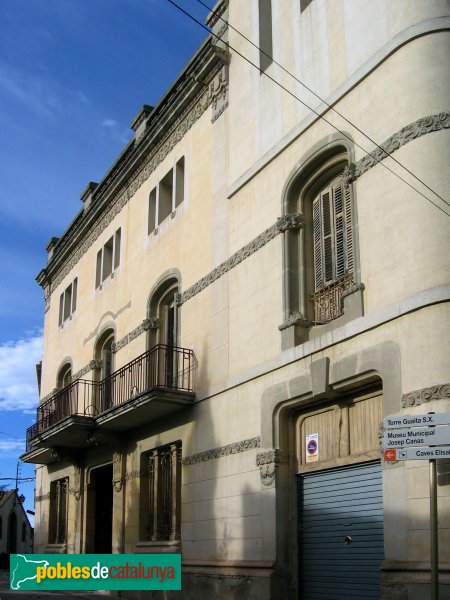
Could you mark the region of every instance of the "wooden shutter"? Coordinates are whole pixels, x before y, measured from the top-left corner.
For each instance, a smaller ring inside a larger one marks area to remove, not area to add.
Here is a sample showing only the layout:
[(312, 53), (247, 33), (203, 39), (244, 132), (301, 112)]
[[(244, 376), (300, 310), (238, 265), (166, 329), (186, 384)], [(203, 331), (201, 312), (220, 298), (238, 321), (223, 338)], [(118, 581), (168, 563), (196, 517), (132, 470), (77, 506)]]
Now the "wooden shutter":
[(343, 185), (345, 204), (345, 219), (346, 241), (347, 267), (347, 273), (353, 273), (354, 267), (354, 259), (353, 236), (352, 206), (351, 190), (349, 185)]
[(323, 287), (322, 264), (322, 236), (321, 213), (321, 196), (315, 198), (313, 202), (313, 226), (314, 248), (314, 263), (315, 285), (315, 291), (317, 291)]
[(343, 203), (343, 189), (342, 180), (338, 180), (332, 184), (332, 188), (334, 213), (335, 237), (335, 275), (334, 279), (338, 279), (345, 275), (346, 271), (345, 233), (345, 219)]
[(315, 288), (315, 292), (354, 271), (351, 194), (350, 188), (344, 182), (342, 174), (325, 187), (313, 201), (313, 231)]

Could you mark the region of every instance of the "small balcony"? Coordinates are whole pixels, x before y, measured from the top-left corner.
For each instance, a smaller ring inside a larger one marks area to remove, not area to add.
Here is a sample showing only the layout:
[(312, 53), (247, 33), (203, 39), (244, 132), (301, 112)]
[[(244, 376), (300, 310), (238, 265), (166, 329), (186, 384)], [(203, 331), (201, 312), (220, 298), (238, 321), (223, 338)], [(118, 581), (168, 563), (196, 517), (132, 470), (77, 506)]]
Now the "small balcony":
[(27, 429), (25, 462), (52, 462), (51, 449), (78, 450), (89, 446), (89, 434), (99, 429), (105, 432), (121, 432), (167, 416), (192, 404), (194, 396), (193, 383), (193, 368), (194, 362), (192, 350), (159, 344), (116, 371), (111, 376), (98, 382), (79, 379), (64, 388), (40, 405), (37, 410), (37, 422)]

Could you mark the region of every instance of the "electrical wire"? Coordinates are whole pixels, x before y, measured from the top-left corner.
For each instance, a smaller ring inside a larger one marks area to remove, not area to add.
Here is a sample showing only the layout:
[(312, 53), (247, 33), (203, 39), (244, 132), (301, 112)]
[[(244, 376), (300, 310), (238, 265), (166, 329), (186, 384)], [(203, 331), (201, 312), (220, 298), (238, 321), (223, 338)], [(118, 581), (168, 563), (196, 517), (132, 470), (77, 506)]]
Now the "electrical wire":
[(448, 202), (425, 182), (421, 179), (407, 167), (392, 155), (392, 153), (386, 150), (359, 127), (329, 103), (306, 84), (259, 46), (220, 15), (215, 10), (211, 8), (202, 0), (196, 0), (200, 5), (207, 9), (219, 19), (228, 27), (234, 31), (249, 43), (262, 54), (292, 78), (336, 114), (373, 144), (387, 156), (388, 156), (409, 174), (430, 191), (445, 204), (450, 206), (450, 202)]
[[(265, 71), (261, 73), (299, 102), (334, 129), (344, 137), (353, 143), (367, 154), (371, 156), (374, 160), (424, 198), (447, 216), (450, 216), (450, 214), (419, 190), (394, 171), (361, 145), (350, 138), (346, 133), (342, 131), (317, 111), (302, 100), (282, 84), (276, 80)], [(180, 11), (217, 39), (227, 45), (234, 53), (238, 55), (249, 64), (261, 72), (260, 68), (246, 56), (227, 42), (223, 42), (222, 38), (213, 33), (209, 28), (173, 0), (166, 0)]]

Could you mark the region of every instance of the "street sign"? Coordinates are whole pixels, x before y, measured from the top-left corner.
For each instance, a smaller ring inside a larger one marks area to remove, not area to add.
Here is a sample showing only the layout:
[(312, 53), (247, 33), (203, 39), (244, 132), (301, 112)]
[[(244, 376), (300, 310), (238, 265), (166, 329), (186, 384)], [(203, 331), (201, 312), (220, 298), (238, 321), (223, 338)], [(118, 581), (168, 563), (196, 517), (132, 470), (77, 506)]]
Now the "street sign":
[(439, 446), (441, 447), (407, 448), (404, 449), (400, 448), (384, 449), (384, 457), (385, 461), (421, 460), (438, 459), (450, 459), (450, 447), (446, 446)]
[(440, 425), (445, 425), (450, 424), (450, 413), (439, 413), (437, 414), (409, 415), (388, 417), (384, 419), (383, 424), (385, 429), (389, 429), (409, 427)]
[(441, 427), (415, 427), (407, 429), (397, 429), (384, 431), (384, 446), (386, 449), (400, 447), (441, 445), (450, 444), (450, 427)]

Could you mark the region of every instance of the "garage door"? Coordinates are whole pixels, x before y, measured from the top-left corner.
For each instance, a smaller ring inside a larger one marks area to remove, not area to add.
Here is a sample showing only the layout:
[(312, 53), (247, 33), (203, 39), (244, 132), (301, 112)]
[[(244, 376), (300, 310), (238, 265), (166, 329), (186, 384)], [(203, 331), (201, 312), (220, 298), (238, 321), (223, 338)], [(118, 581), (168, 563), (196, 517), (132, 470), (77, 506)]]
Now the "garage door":
[(384, 555), (382, 482), (380, 461), (299, 475), (299, 505), (300, 599), (305, 600), (335, 600), (349, 598), (362, 600), (380, 597), (380, 568)]

